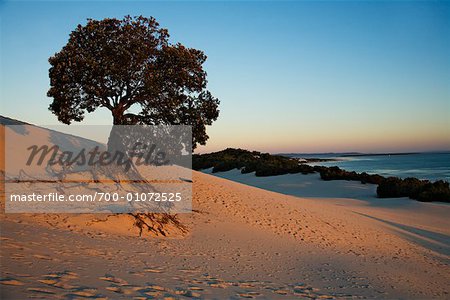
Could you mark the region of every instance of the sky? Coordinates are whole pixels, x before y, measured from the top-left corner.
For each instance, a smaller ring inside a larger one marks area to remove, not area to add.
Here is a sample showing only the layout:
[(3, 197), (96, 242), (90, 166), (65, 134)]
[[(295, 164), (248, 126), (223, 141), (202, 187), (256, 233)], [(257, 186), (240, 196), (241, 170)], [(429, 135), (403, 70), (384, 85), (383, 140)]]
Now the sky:
[[(171, 43), (180, 42), (186, 46), (203, 50), (208, 57), (205, 68), (208, 74), (208, 89), (221, 101), (219, 119), (206, 129), (210, 138), (206, 146), (199, 147), (198, 152), (208, 152), (235, 147), (274, 153), (287, 152), (317, 153), (322, 152), (392, 152), (450, 150), (450, 2), (429, 1), (363, 2), (259, 1), (202, 1), (198, 2), (118, 1), (0, 1), (0, 78), (1, 114), (39, 125), (58, 125), (57, 118), (47, 109), (52, 100), (45, 95), (49, 87), (48, 58), (67, 44), (69, 33), (79, 24), (85, 24), (87, 18), (122, 17), (129, 14), (155, 17), (161, 26), (168, 29)], [(100, 125), (111, 124), (113, 118), (108, 110), (100, 109), (88, 115), (80, 125)]]

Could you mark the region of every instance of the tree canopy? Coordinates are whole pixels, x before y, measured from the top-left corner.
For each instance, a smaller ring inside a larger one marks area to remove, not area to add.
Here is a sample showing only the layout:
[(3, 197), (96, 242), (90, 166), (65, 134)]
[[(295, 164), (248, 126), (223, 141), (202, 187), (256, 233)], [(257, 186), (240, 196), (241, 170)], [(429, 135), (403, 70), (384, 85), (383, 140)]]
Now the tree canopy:
[(167, 29), (161, 28), (154, 18), (126, 16), (122, 19), (108, 18), (101, 20), (88, 19), (86, 25), (79, 25), (71, 32), (68, 42), (60, 51), (48, 59), (51, 66), (49, 70), (50, 84), (48, 96), (54, 98), (49, 108), (61, 122), (68, 124), (82, 121), (86, 113), (91, 113), (101, 106), (111, 111), (114, 125), (160, 124), (191, 125), (193, 138), (192, 147), (195, 148), (197, 144), (205, 144), (208, 138), (205, 127), (217, 119), (219, 112), (218, 108), (219, 102), (206, 88), (207, 82), (203, 65), (207, 57), (201, 50), (186, 47), (179, 43), (173, 44), (169, 43), (169, 35)]

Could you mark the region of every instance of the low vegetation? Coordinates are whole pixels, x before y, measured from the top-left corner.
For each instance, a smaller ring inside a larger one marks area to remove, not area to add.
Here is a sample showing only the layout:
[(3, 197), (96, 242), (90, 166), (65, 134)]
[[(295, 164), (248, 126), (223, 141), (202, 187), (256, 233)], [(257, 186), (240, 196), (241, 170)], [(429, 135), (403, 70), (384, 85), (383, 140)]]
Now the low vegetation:
[(217, 152), (199, 155), (193, 155), (193, 169), (199, 170), (212, 168), (212, 173), (228, 171), (234, 169), (238, 169), (243, 173), (248, 173), (255, 172), (255, 176), (270, 176), (301, 173), (303, 174), (320, 173), (320, 177), (324, 180), (344, 180), (359, 181), (363, 183), (377, 184), (377, 195), (381, 198), (407, 197), (425, 202), (436, 201), (450, 202), (450, 192), (449, 183), (445, 181), (437, 181), (433, 183), (427, 180), (421, 180), (414, 178), (401, 179), (396, 177), (392, 177), (386, 178), (376, 174), (359, 173), (352, 171), (348, 171), (335, 167), (311, 166), (301, 162), (297, 159), (283, 156), (240, 149), (227, 148), (227, 149)]
[(198, 170), (213, 168), (212, 173), (228, 171), (234, 169), (240, 169), (242, 173), (248, 173), (255, 172), (255, 176), (271, 176), (287, 174), (300, 173), (306, 174), (315, 172), (314, 167), (299, 163), (297, 159), (290, 158), (282, 156), (240, 149), (227, 148), (227, 149), (217, 152), (200, 155), (193, 155), (193, 169)]
[(322, 180), (346, 180), (359, 181), (364, 184), (367, 183), (376, 184), (380, 184), (385, 178), (382, 176), (376, 174), (372, 175), (368, 174), (364, 172), (363, 173), (359, 173), (352, 171), (348, 171), (341, 169), (338, 167), (318, 167)]
[(383, 180), (377, 187), (377, 194), (379, 198), (408, 197), (412, 199), (416, 199), (420, 201), (427, 202), (435, 201), (450, 202), (450, 190), (448, 182), (440, 180), (433, 183), (427, 180), (420, 180), (416, 178), (410, 178), (402, 179), (395, 177), (390, 177)]

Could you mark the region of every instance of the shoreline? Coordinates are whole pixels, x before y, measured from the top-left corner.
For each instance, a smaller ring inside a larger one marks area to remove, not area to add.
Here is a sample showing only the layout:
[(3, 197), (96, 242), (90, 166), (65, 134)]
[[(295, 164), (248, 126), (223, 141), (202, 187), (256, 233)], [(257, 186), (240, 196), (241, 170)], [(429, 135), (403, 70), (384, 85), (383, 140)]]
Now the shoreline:
[(259, 177), (254, 175), (254, 173), (242, 173), (237, 168), (229, 171), (213, 173), (211, 169), (201, 170), (200, 172), (220, 178), (224, 179), (269, 191), (296, 197), (300, 199), (306, 198), (311, 199), (334, 199), (351, 200), (366, 201), (368, 205), (385, 206), (389, 206), (390, 202), (394, 206), (404, 205), (409, 206), (415, 206), (409, 204), (414, 203), (429, 205), (430, 204), (442, 205), (450, 208), (450, 203), (446, 202), (438, 201), (429, 202), (413, 201), (407, 197), (383, 198), (377, 197), (377, 185), (370, 183), (362, 183), (358, 181), (341, 179), (331, 180), (323, 180), (319, 173), (312, 173), (306, 174), (298, 173)]
[(341, 180), (358, 181), (365, 184), (370, 183), (378, 185), (377, 190), (378, 197), (383, 198), (389, 198), (408, 197), (415, 200), (426, 202), (438, 201), (443, 202), (450, 202), (450, 186), (448, 181), (438, 180), (433, 182), (428, 180), (421, 180), (416, 178), (410, 177), (404, 179), (392, 176), (387, 177), (376, 174), (370, 174), (363, 172), (347, 171), (336, 166), (332, 166), (310, 165), (306, 163), (300, 163), (297, 158), (292, 158), (251, 151), (240, 149), (227, 148), (221, 151), (207, 154), (193, 155), (193, 169), (198, 171), (212, 168), (212, 173), (229, 171), (237, 168), (242, 174), (253, 173), (257, 177), (266, 177), (290, 174), (308, 174), (319, 173), (321, 178), (326, 181), (335, 180)]

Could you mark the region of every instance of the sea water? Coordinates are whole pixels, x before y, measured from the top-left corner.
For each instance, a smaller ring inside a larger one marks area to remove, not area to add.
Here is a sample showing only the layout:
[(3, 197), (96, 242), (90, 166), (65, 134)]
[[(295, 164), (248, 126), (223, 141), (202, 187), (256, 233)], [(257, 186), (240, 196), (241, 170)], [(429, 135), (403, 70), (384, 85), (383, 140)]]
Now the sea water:
[(371, 174), (378, 174), (386, 177), (393, 176), (402, 178), (413, 177), (421, 179), (427, 179), (432, 181), (439, 180), (445, 180), (450, 182), (450, 152), (431, 152), (427, 153), (397, 154), (372, 155), (368, 154), (290, 154), (286, 156), (301, 158), (319, 158), (336, 159), (336, 161), (319, 162), (315, 163), (309, 163), (310, 165), (335, 166), (348, 171), (365, 172)]

